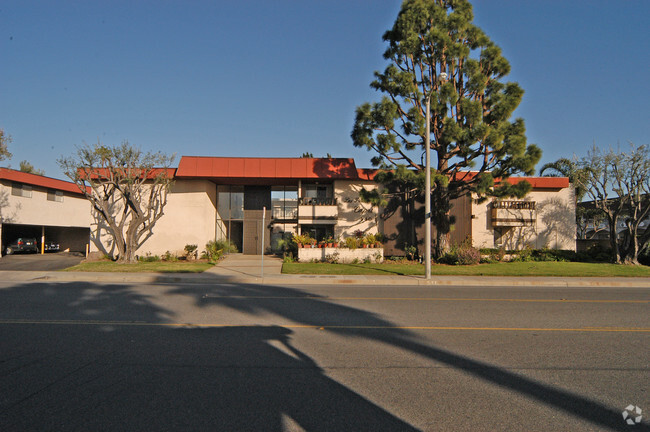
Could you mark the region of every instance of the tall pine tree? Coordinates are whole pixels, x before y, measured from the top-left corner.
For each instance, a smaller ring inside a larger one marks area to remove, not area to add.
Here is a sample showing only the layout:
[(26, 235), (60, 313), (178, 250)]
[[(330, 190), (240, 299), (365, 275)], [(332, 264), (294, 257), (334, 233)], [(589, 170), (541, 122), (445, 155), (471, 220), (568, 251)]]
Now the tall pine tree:
[[(536, 146), (527, 144), (523, 119), (509, 120), (522, 99), (523, 91), (517, 83), (500, 81), (510, 72), (510, 66), (498, 47), (474, 23), (471, 3), (464, 0), (405, 0), (393, 26), (382, 38), (389, 44), (383, 56), (391, 62), (383, 72), (376, 72), (371, 87), (385, 94), (380, 102), (363, 104), (357, 108), (355, 124), (351, 135), (355, 146), (377, 152), (372, 161), (375, 166), (390, 169), (405, 166), (424, 178), (425, 172), (422, 155), (428, 144), (432, 152), (432, 221), (436, 229), (435, 256), (439, 258), (449, 247), (451, 200), (471, 192), (480, 196), (524, 196), (530, 189), (530, 184), (523, 182), (513, 185), (495, 181), (519, 173), (531, 175), (542, 151)], [(430, 98), (430, 143), (425, 140), (426, 98)]]

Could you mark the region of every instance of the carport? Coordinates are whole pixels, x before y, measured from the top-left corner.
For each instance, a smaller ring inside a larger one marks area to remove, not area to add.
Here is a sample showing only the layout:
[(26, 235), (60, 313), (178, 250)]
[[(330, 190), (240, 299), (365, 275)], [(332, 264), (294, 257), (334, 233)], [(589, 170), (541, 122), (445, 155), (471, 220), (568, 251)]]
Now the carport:
[(35, 174), (22, 172), (6, 168), (0, 168), (0, 252), (4, 255), (8, 245), (20, 237), (35, 238), (42, 254), (44, 241), (58, 242), (61, 251), (80, 252), (85, 254), (90, 238), (91, 216), (90, 205), (76, 184)]
[(41, 253), (44, 253), (42, 245), (46, 241), (52, 241), (60, 244), (60, 251), (77, 252), (86, 253), (86, 248), (89, 243), (90, 231), (89, 227), (74, 227), (35, 225), (19, 224), (7, 224), (1, 224), (0, 230), (1, 234), (0, 247), (3, 256), (7, 245), (20, 237), (32, 237), (37, 239)]

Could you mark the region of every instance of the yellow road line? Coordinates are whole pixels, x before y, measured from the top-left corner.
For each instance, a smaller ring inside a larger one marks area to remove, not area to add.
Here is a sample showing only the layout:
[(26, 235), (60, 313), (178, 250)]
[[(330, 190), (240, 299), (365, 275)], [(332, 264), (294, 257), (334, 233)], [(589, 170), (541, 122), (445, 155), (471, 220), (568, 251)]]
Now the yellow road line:
[(459, 302), (463, 301), (478, 302), (526, 302), (557, 303), (628, 303), (645, 304), (650, 303), (650, 300), (608, 300), (554, 299), (519, 299), (497, 298), (440, 298), (418, 297), (331, 297), (325, 296), (321, 297), (317, 296), (229, 296), (207, 295), (203, 298), (228, 299), (257, 299), (296, 300), (366, 300), (395, 301), (440, 301), (451, 302), (455, 301)]
[(0, 324), (43, 325), (55, 325), (134, 326), (194, 328), (229, 328), (238, 327), (261, 328), (271, 326), (276, 326), (291, 329), (384, 329), (407, 330), (450, 330), (473, 331), (526, 331), (549, 332), (635, 332), (650, 333), (650, 328), (642, 327), (593, 327), (571, 328), (551, 328), (503, 327), (479, 327), (457, 326), (400, 326), (344, 325), (312, 325), (290, 324), (226, 324), (204, 323), (159, 323), (136, 321), (102, 321), (68, 320), (35, 320), (5, 319), (0, 320)]

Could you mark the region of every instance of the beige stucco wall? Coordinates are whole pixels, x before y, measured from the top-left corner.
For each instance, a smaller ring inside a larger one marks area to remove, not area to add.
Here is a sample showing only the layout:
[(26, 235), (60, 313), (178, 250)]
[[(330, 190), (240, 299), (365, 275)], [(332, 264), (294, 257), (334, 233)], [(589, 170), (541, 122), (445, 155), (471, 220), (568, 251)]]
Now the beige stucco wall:
[[(546, 247), (554, 249), (575, 250), (576, 225), (575, 221), (574, 188), (572, 186), (558, 190), (533, 190), (522, 200), (527, 201), (535, 201), (536, 211), (535, 223), (530, 226), (516, 227), (509, 228), (506, 232), (503, 245), (507, 249), (521, 249), (527, 247), (538, 249)], [(495, 248), (494, 230), (490, 218), (490, 199), (482, 204), (472, 203), (472, 240), (475, 247), (480, 248)]]
[(0, 223), (5, 223), (48, 226), (73, 227), (87, 227), (91, 224), (90, 204), (83, 196), (66, 192), (63, 192), (63, 202), (47, 200), (48, 189), (36, 186), (32, 187), (31, 197), (25, 197), (12, 195), (12, 182), (3, 180), (0, 184)]
[[(197, 244), (199, 252), (203, 251), (207, 242), (215, 239), (216, 215), (216, 185), (208, 180), (180, 180), (176, 179), (170, 191), (162, 218), (156, 223), (153, 229), (153, 234), (136, 253), (141, 256), (148, 254), (161, 255), (168, 251), (175, 254), (182, 254), (186, 244)], [(100, 236), (105, 252), (111, 253), (111, 244), (110, 237), (103, 229)], [(92, 227), (93, 234), (98, 229), (94, 223)], [(93, 250), (99, 250), (98, 245), (93, 245)]]
[(186, 244), (197, 244), (199, 251), (203, 251), (207, 242), (215, 239), (216, 217), (216, 185), (208, 180), (176, 180), (168, 196), (168, 203), (164, 210), (164, 215), (156, 224), (153, 230), (154, 234), (141, 248), (137, 253), (141, 255), (147, 252), (156, 255), (160, 255), (168, 251), (173, 252), (182, 252)]
[(334, 182), (334, 196), (336, 197), (338, 205), (338, 219), (335, 228), (335, 236), (342, 239), (353, 236), (355, 231), (360, 230), (366, 233), (376, 234), (379, 228), (378, 223), (379, 220), (377, 207), (373, 208), (370, 204), (361, 202), (359, 196), (359, 192), (363, 187), (367, 190), (372, 190), (377, 188), (377, 184), (372, 181), (358, 181), (338, 180)]

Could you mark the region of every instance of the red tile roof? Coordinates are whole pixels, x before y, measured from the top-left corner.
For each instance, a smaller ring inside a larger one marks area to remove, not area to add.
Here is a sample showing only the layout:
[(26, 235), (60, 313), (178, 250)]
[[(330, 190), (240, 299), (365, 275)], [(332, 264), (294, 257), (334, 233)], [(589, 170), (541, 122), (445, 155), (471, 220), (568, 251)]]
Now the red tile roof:
[(83, 194), (75, 183), (65, 181), (34, 174), (19, 171), (7, 168), (0, 168), (0, 179), (10, 180), (11, 181), (56, 190), (64, 191), (76, 194), (83, 195)]

